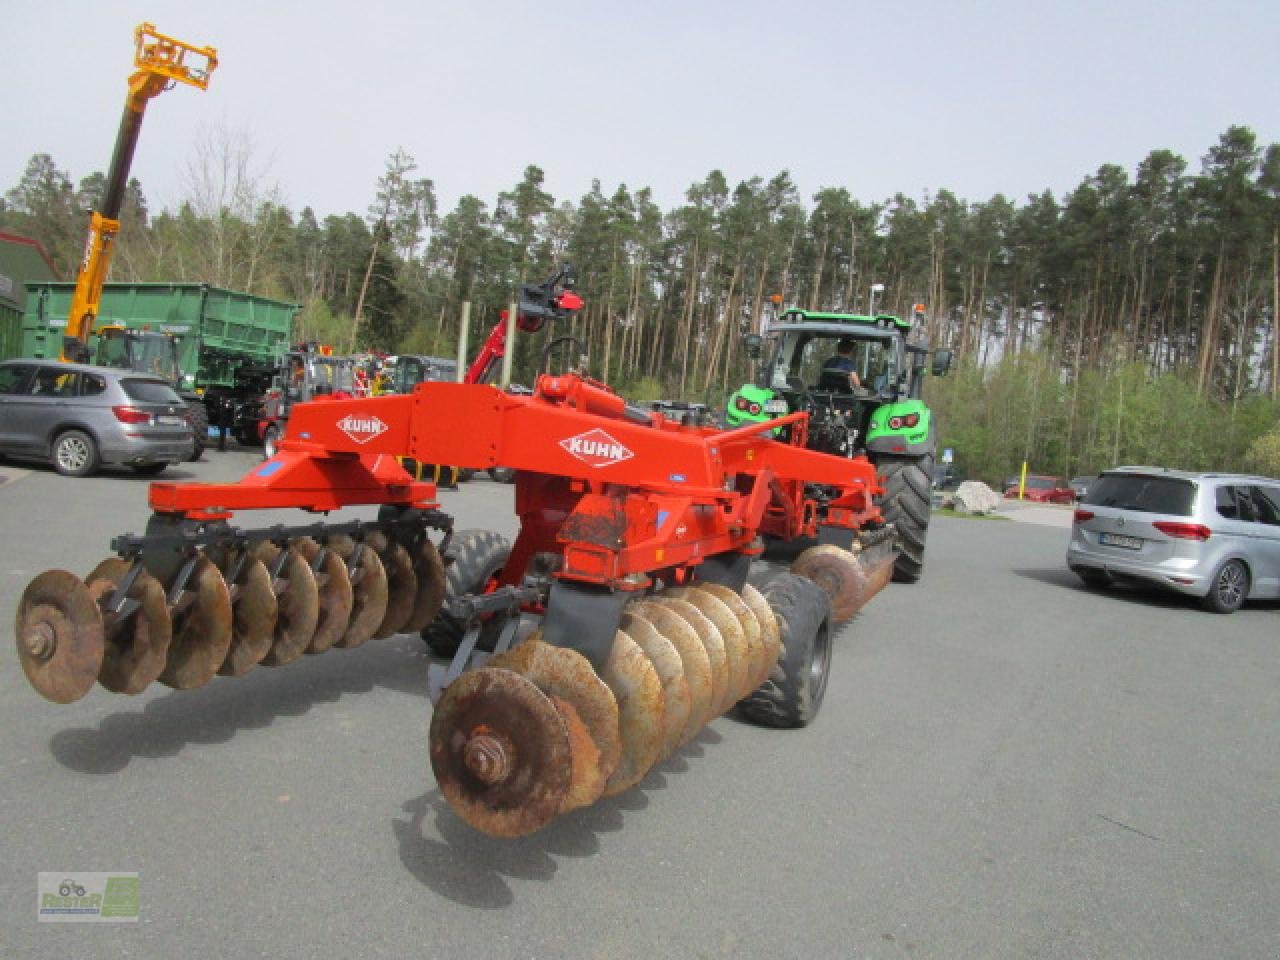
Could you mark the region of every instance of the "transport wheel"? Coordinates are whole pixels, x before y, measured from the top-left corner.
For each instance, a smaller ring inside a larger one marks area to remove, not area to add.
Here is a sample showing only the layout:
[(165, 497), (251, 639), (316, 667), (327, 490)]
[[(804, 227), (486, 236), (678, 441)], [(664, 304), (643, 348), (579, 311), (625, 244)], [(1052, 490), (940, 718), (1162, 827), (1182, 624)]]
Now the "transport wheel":
[(53, 464), (57, 472), (65, 476), (78, 477), (89, 476), (95, 472), (99, 463), (99, 456), (96, 443), (90, 435), (80, 430), (67, 430), (58, 436), (53, 445)]
[(280, 430), (279, 426), (275, 424), (271, 424), (265, 430), (263, 436), (263, 445), (264, 459), (271, 459), (276, 454), (280, 437)]
[[(501, 571), (511, 551), (511, 542), (506, 538), (488, 530), (468, 529), (455, 532), (446, 553), (453, 561), (446, 566), (446, 596), (455, 596), (483, 592), (486, 583)], [(420, 634), (431, 652), (441, 657), (450, 658), (455, 654), (466, 630), (466, 624), (454, 618), (445, 610), (441, 610)]]
[(931, 481), (933, 462), (932, 456), (917, 458), (882, 458), (876, 462), (877, 471), (884, 476), (885, 493), (880, 505), (885, 520), (894, 524), (899, 552), (894, 568), (894, 581), (913, 583), (921, 579), (928, 527), (931, 513)]
[(1234, 613), (1241, 607), (1249, 589), (1249, 576), (1247, 568), (1241, 561), (1233, 559), (1224, 562), (1213, 576), (1209, 592), (1202, 602), (1205, 609), (1215, 613), (1226, 614)]
[(763, 594), (776, 617), (782, 648), (767, 680), (738, 705), (743, 717), (759, 725), (783, 728), (804, 727), (815, 719), (824, 697), (831, 658), (831, 624), (830, 603), (823, 589), (808, 578), (786, 573), (765, 586)]
[(193, 462), (199, 460), (207, 446), (209, 421), (207, 408), (203, 402), (197, 401), (192, 401), (187, 404), (191, 415), (195, 443), (192, 454), (188, 459)]

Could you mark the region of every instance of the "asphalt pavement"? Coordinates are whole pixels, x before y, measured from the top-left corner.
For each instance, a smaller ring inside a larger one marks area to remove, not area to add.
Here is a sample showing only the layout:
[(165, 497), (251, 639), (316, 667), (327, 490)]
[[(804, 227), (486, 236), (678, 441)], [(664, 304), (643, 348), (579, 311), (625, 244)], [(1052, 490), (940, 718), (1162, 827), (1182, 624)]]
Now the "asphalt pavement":
[[(425, 654), (417, 638), (401, 636), (180, 692), (156, 685), (133, 699), (97, 689), (72, 706), (48, 704), (27, 686), (11, 643), (0, 644), (0, 957), (153, 957), (744, 958), (1275, 958), (1280, 952), (1280, 606), (1264, 603), (1223, 618), (1161, 594), (1086, 591), (1063, 567), (1067, 533), (1059, 526), (938, 517), (931, 530), (925, 577), (918, 585), (893, 584), (839, 633), (824, 711), (809, 729), (779, 733), (723, 717), (630, 792), (574, 813), (517, 842), (482, 837), (454, 816), (434, 785), (426, 754)], [(49, 566), (85, 574), (107, 554), (111, 536), (146, 524), (146, 484), (125, 475), (69, 481), (38, 467), (0, 482), (0, 621), (11, 623), (25, 582)], [(130, 871), (140, 874), (140, 920), (134, 924), (38, 924), (37, 872)], [(481, 479), (442, 499), (459, 524), (513, 532), (512, 488)], [(172, 479), (233, 479), (256, 462), (249, 453), (210, 454)]]

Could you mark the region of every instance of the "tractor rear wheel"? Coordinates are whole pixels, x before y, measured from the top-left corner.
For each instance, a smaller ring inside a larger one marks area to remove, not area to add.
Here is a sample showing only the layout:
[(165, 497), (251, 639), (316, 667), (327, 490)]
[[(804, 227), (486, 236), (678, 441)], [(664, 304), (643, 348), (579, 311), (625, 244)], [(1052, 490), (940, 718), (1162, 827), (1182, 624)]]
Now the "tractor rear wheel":
[[(455, 533), (446, 552), (446, 559), (453, 558), (446, 566), (446, 596), (482, 593), (487, 583), (501, 571), (511, 551), (511, 542), (506, 538), (491, 531), (471, 529)], [(466, 624), (452, 617), (447, 610), (441, 610), (421, 634), (430, 651), (440, 657), (451, 658), (456, 652), (466, 631)]]
[(917, 458), (887, 457), (876, 461), (877, 470), (884, 478), (885, 491), (880, 506), (885, 520), (895, 525), (898, 554), (894, 568), (894, 581), (913, 583), (919, 580), (922, 574), (928, 527), (931, 513), (931, 483), (933, 463), (932, 455)]
[(782, 647), (777, 661), (763, 684), (738, 704), (741, 716), (759, 725), (783, 728), (803, 727), (812, 722), (819, 711), (825, 692), (831, 657), (831, 626), (830, 603), (826, 594), (815, 582), (803, 576), (784, 574), (771, 581), (762, 591), (777, 619)]

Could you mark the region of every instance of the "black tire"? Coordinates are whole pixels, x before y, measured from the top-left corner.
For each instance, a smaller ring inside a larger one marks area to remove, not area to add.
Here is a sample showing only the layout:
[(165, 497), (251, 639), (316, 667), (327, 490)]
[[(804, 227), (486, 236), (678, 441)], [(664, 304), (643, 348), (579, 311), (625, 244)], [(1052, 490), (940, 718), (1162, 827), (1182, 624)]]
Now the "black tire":
[(263, 455), (264, 459), (271, 459), (277, 451), (279, 441), (281, 433), (279, 425), (274, 423), (267, 426), (263, 433)]
[(188, 402), (188, 406), (191, 416), (195, 443), (189, 460), (194, 462), (200, 459), (207, 446), (209, 421), (207, 407), (202, 401), (193, 400)]
[(493, 481), (499, 483), (505, 483), (509, 484), (514, 482), (516, 471), (511, 467), (489, 467), (488, 472)]
[(1231, 614), (1240, 609), (1248, 593), (1250, 582), (1249, 572), (1243, 561), (1232, 559), (1224, 562), (1213, 575), (1209, 592), (1202, 601), (1202, 606), (1208, 611), (1221, 614)]
[[(511, 551), (511, 542), (506, 538), (489, 530), (461, 530), (454, 534), (445, 556), (453, 560), (446, 567), (447, 596), (455, 596), (482, 592), (486, 583), (503, 568)], [(465, 632), (465, 623), (450, 616), (445, 609), (420, 633), (428, 648), (437, 656), (451, 658), (456, 652)]]
[(920, 579), (923, 569), (927, 535), (932, 506), (931, 487), (933, 455), (918, 458), (888, 457), (876, 461), (877, 470), (884, 478), (885, 493), (881, 502), (881, 510), (885, 520), (895, 525), (898, 554), (895, 563), (893, 579), (898, 582), (914, 583)]
[(96, 440), (84, 431), (72, 429), (63, 432), (54, 441), (51, 453), (52, 464), (57, 472), (65, 476), (76, 477), (87, 477), (97, 470), (100, 460)]
[(160, 463), (136, 464), (131, 466), (131, 469), (137, 474), (141, 476), (156, 476), (162, 473), (167, 468), (168, 463)]
[(830, 604), (826, 594), (817, 584), (805, 577), (783, 573), (764, 587), (763, 593), (777, 617), (782, 641), (782, 651), (768, 679), (762, 686), (737, 705), (743, 718), (760, 725), (781, 728), (803, 727), (812, 722), (818, 714), (825, 692), (831, 657), (831, 627)]

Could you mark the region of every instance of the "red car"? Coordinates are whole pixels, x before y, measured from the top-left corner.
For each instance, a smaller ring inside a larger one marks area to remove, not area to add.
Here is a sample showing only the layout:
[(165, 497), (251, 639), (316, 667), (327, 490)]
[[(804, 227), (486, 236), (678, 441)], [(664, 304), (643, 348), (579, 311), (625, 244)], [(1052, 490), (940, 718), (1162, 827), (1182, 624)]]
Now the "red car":
[[(1075, 502), (1075, 491), (1060, 478), (1051, 476), (1035, 475), (1027, 475), (1025, 483), (1024, 500), (1033, 502), (1065, 504), (1070, 505)], [(1004, 492), (1005, 498), (1018, 499), (1019, 487), (1016, 482), (1007, 486)]]

